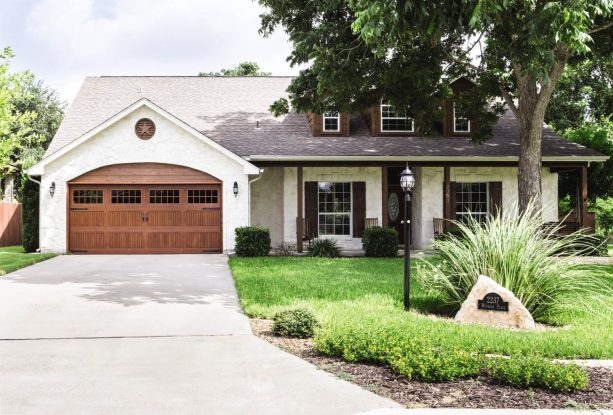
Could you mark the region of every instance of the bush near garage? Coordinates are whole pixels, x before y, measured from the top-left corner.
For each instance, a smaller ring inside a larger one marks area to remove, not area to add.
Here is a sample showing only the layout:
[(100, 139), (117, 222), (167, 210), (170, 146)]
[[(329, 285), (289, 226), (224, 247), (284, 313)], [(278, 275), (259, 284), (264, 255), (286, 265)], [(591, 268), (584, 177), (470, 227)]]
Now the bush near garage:
[(21, 192), (22, 214), (22, 244), (25, 252), (28, 253), (35, 252), (39, 247), (39, 185), (28, 179), (26, 175), (23, 175), (21, 179)]
[(271, 249), (271, 243), (270, 232), (268, 228), (250, 227), (240, 227), (235, 230), (235, 253), (239, 256), (246, 257), (267, 256)]
[(366, 257), (394, 257), (398, 256), (398, 234), (395, 229), (375, 226), (365, 230), (362, 240), (362, 246)]

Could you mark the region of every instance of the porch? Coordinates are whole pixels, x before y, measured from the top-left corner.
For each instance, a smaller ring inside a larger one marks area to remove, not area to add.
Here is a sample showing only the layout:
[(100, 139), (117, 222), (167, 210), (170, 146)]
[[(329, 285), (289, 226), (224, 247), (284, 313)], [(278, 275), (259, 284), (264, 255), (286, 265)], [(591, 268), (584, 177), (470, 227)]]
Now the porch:
[[(259, 164), (264, 171), (258, 180), (251, 184), (250, 225), (270, 228), (273, 245), (282, 242), (295, 242), (299, 252), (304, 251), (309, 240), (319, 237), (335, 239), (346, 252), (361, 251), (361, 237), (365, 229), (371, 226), (384, 226), (396, 228), (402, 236), (403, 201), (398, 175), (405, 165), (402, 161), (391, 162), (311, 162), (307, 163), (273, 162)], [(470, 210), (485, 215), (509, 208), (517, 202), (517, 164), (512, 162), (446, 162), (410, 162), (417, 179), (408, 213), (412, 224), (411, 246), (418, 249), (430, 249), (437, 234), (447, 229), (445, 219), (456, 219)], [(544, 222), (558, 222), (558, 170), (575, 171), (580, 176), (580, 213), (576, 224), (568, 224), (569, 227), (590, 227), (590, 219), (587, 209), (587, 166), (545, 163), (542, 170)]]

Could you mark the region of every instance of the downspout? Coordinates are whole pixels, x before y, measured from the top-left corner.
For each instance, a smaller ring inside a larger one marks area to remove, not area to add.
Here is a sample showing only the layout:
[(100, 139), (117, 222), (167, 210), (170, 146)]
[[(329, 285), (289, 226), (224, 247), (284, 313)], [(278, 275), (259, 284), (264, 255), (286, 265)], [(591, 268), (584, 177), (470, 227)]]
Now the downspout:
[(251, 184), (261, 179), (264, 169), (260, 169), (257, 177), (252, 180), (248, 182), (248, 226), (251, 226)]

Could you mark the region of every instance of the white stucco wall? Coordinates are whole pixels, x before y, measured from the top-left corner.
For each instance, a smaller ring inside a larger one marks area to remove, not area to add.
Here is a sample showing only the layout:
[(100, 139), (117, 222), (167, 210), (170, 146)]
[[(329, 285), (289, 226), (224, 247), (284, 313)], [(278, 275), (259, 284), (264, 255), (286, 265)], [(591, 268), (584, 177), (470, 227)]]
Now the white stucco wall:
[[(247, 225), (248, 219), (248, 177), (244, 172), (243, 166), (236, 161), (221, 153), (192, 134), (174, 124), (150, 109), (143, 107), (133, 112), (84, 143), (45, 166), (41, 189), (40, 245), (43, 252), (66, 252), (66, 199), (67, 182), (87, 172), (103, 166), (122, 163), (153, 162), (175, 164), (200, 170), (219, 178), (223, 183), (223, 242), (224, 250), (231, 250), (234, 246), (234, 228)], [(152, 119), (156, 124), (156, 132), (153, 138), (145, 141), (136, 137), (134, 133), (134, 124), (143, 116)], [(235, 180), (238, 184), (239, 192), (237, 198), (233, 194), (232, 186)], [(48, 190), (53, 181), (56, 185), (55, 195), (51, 197)]]
[[(417, 180), (413, 208), (413, 221), (414, 231), (413, 242), (417, 248), (426, 248), (431, 246), (433, 241), (433, 218), (443, 218), (443, 167), (425, 167), (416, 169)], [(518, 197), (517, 176), (517, 168), (513, 167), (451, 167), (451, 181), (458, 182), (489, 182), (498, 181), (502, 182), (502, 201), (503, 209), (513, 207), (517, 202)], [(557, 195), (558, 175), (550, 172), (548, 168), (542, 168), (542, 177), (543, 205), (544, 209), (543, 216), (543, 221), (557, 221), (558, 215)]]
[[(382, 172), (380, 167), (303, 167), (303, 181), (352, 182), (366, 182), (366, 218), (379, 218), (379, 224), (382, 220)], [(297, 193), (297, 168), (284, 168), (283, 199), (284, 209), (283, 230), (284, 240), (290, 242), (296, 242)], [(361, 249), (361, 238), (354, 238), (350, 236), (325, 236), (325, 238), (336, 239), (340, 246), (346, 249)]]
[(251, 184), (251, 214), (250, 221), (252, 226), (265, 227), (270, 229), (271, 241), (273, 246), (283, 241), (284, 215), (284, 194), (283, 190), (284, 170), (282, 167), (266, 167), (259, 179)]

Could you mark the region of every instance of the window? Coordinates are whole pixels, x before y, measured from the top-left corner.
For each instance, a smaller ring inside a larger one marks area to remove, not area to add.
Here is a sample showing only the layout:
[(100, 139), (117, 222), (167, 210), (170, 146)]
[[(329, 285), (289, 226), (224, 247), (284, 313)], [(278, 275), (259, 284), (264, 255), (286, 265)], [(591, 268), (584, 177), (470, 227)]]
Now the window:
[(167, 190), (163, 189), (157, 190), (150, 190), (150, 200), (149, 200), (151, 204), (180, 204), (179, 195), (179, 190), (175, 189)]
[(218, 190), (214, 189), (194, 189), (192, 190), (188, 190), (188, 204), (198, 204), (202, 203), (209, 204), (218, 204)]
[(318, 182), (318, 216), (319, 226), (318, 224), (319, 235), (351, 235), (351, 183), (342, 183)]
[(336, 111), (332, 112), (325, 112), (323, 115), (323, 132), (340, 132), (340, 112)]
[(454, 132), (470, 132), (470, 121), (467, 114), (460, 109), (456, 108), (456, 105), (454, 104), (453, 112)]
[(73, 190), (73, 203), (78, 204), (103, 204), (103, 190)]
[(381, 104), (380, 110), (381, 112), (381, 132), (414, 132), (414, 126), (413, 119), (407, 117), (406, 112), (398, 112), (394, 110), (393, 106), (386, 104)]
[(141, 204), (141, 190), (111, 190), (111, 204)]
[(456, 219), (465, 223), (470, 215), (479, 222), (483, 222), (486, 220), (488, 211), (488, 187), (487, 183), (456, 183), (455, 187), (456, 199)]

